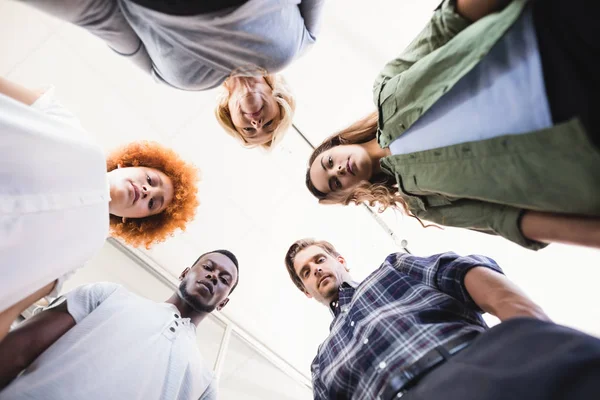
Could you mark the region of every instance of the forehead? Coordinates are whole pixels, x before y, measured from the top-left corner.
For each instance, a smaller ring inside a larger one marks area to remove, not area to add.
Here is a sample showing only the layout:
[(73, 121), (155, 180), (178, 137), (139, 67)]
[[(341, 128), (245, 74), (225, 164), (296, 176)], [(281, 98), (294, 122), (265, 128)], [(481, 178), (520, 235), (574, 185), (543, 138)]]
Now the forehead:
[(320, 254), (327, 254), (324, 249), (319, 246), (315, 245), (311, 245), (297, 253), (294, 262), (294, 268), (297, 272), (311, 260), (315, 255)]
[(220, 253), (209, 253), (202, 257), (197, 263), (194, 267), (201, 264), (205, 263), (210, 262), (220, 268), (224, 271), (228, 272), (232, 277), (237, 278), (237, 269), (235, 265), (232, 260), (228, 257)]

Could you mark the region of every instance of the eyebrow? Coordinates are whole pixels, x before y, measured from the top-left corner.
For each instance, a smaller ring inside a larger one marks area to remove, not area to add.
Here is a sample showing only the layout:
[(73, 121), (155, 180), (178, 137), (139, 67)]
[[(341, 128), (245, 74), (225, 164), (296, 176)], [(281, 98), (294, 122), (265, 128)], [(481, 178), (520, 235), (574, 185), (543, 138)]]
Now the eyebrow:
[(158, 200), (160, 201), (160, 205), (159, 209), (161, 209), (163, 207), (164, 203), (164, 196), (161, 196)]

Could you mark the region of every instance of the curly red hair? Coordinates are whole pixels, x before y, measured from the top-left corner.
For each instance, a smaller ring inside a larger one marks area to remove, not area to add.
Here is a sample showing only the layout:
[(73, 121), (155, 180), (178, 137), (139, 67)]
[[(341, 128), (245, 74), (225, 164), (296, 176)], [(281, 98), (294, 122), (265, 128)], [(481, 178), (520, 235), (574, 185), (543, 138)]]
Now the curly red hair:
[(148, 249), (154, 244), (163, 241), (178, 229), (184, 230), (187, 223), (193, 219), (199, 202), (197, 195), (199, 176), (199, 170), (193, 165), (182, 160), (178, 154), (156, 142), (144, 141), (137, 141), (119, 148), (107, 156), (107, 172), (114, 170), (119, 166), (124, 167), (146, 167), (160, 170), (172, 180), (174, 191), (173, 200), (163, 212), (143, 218), (127, 219), (124, 223), (122, 218), (114, 215), (110, 215), (110, 228), (112, 236), (123, 240), (128, 244), (136, 247), (143, 245)]

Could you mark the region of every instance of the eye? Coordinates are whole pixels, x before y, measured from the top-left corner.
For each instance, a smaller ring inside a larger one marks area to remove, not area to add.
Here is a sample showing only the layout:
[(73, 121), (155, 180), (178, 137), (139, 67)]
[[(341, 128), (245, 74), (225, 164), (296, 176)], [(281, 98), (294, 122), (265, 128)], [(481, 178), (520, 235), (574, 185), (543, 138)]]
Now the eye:
[(328, 165), (331, 169), (333, 166), (333, 161), (331, 156), (329, 156), (328, 159)]
[(334, 178), (334, 187), (337, 189), (341, 189), (342, 187), (342, 185), (340, 181), (338, 180), (340, 179)]
[(209, 270), (210, 272), (211, 268), (210, 265), (206, 264), (204, 264), (203, 267), (205, 270)]
[(151, 211), (153, 209), (154, 203), (154, 199), (150, 199), (150, 201), (148, 203), (148, 207)]
[(148, 174), (147, 176), (147, 180), (148, 184), (152, 185), (152, 179)]
[(229, 281), (226, 279), (222, 278), (221, 281), (224, 283), (222, 284), (229, 285)]
[(243, 127), (245, 128), (241, 128), (246, 132), (249, 133), (255, 130), (254, 129), (253, 127)]
[(306, 268), (303, 272), (303, 278), (307, 278), (309, 274), (309, 270), (307, 269)]
[(321, 258), (317, 259), (317, 263), (319, 263), (319, 264), (325, 261), (325, 258), (323, 257), (319, 257)]
[(263, 127), (267, 127), (272, 125), (273, 124), (273, 120), (271, 120), (269, 121), (263, 125), (265, 126)]

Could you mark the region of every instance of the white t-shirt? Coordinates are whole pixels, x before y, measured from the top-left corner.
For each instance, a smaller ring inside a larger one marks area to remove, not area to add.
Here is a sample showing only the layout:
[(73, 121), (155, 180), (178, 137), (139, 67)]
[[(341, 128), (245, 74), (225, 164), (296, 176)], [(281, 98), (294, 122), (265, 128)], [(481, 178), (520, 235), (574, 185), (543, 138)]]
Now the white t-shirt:
[(0, 393), (0, 400), (42, 399), (47, 400), (81, 399), (92, 400), (192, 400), (216, 398), (216, 389), (211, 368), (203, 360), (197, 343), (196, 328), (189, 318), (181, 318), (179, 310), (172, 304), (155, 302), (133, 294), (120, 285), (109, 283), (96, 283), (79, 287), (65, 295), (68, 310), (77, 324), (37, 358), (29, 368)]
[(546, 93), (537, 40), (530, 7), (523, 12), (520, 18), (496, 44), (481, 62), (456, 83), (454, 87), (434, 104), (428, 111), (405, 132), (389, 146), (392, 154), (405, 154), (469, 142), (483, 140), (510, 134), (523, 134), (552, 126), (552, 120)]
[(108, 188), (105, 156), (101, 148), (82, 128), (77, 119), (53, 98), (53, 90), (49, 89), (31, 107), (0, 94), (0, 312), (60, 277), (81, 266), (101, 248), (108, 234), (110, 193)]

